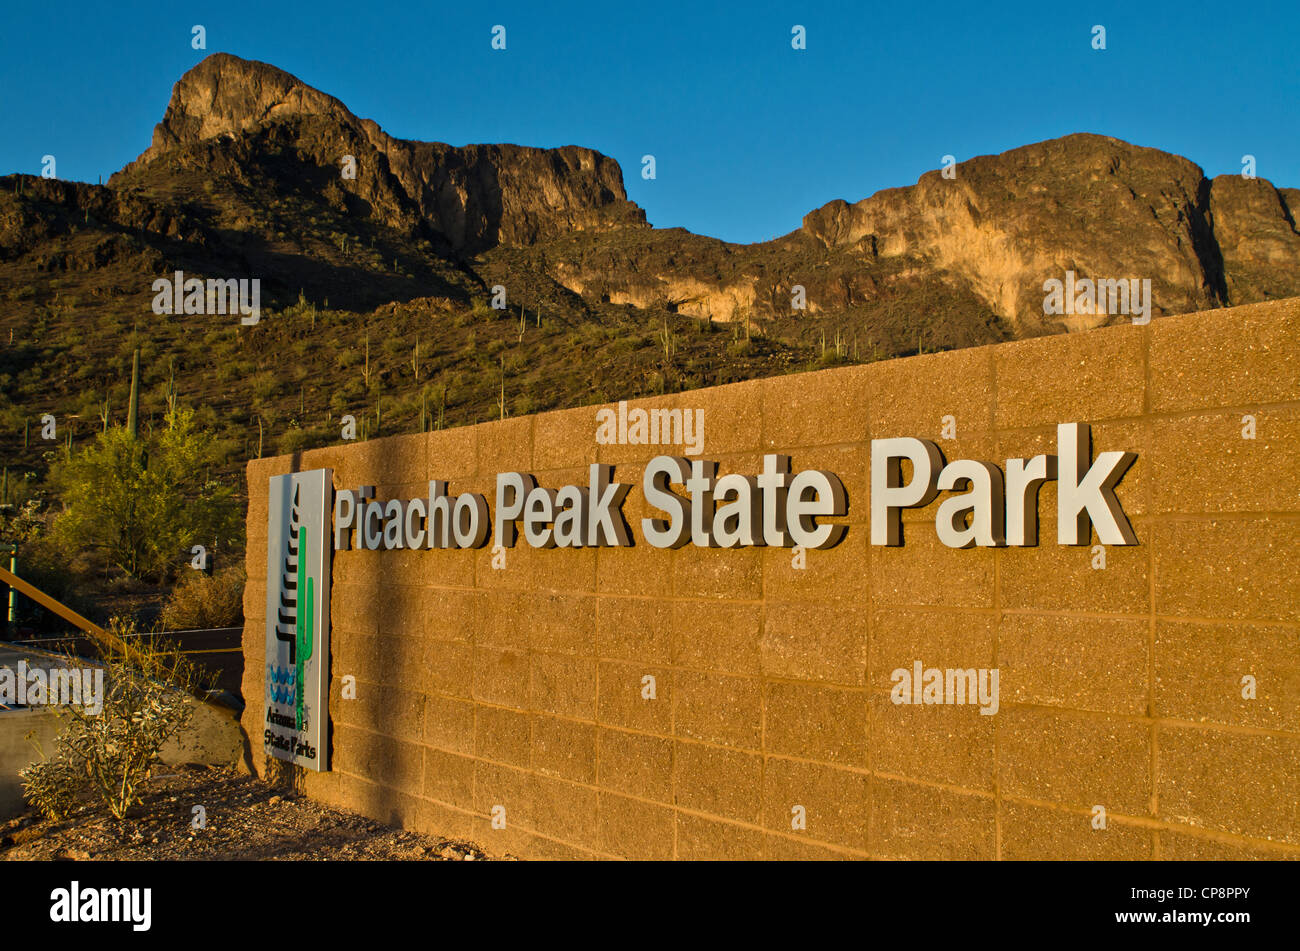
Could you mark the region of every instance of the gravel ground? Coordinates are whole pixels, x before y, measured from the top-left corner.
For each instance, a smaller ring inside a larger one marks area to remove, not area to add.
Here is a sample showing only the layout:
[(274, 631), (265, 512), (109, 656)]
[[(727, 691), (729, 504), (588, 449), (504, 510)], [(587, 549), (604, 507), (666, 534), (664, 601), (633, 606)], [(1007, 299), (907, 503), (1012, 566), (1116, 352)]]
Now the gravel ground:
[[(142, 803), (133, 808), (126, 823), (119, 823), (101, 811), (84, 810), (61, 822), (46, 821), (34, 810), (0, 825), (0, 860), (175, 860), (206, 859), (483, 861), (494, 858), (473, 844), (399, 829), (295, 795), (229, 768), (188, 767), (160, 773), (150, 780)], [(192, 805), (202, 803), (206, 810), (206, 828), (193, 830)]]

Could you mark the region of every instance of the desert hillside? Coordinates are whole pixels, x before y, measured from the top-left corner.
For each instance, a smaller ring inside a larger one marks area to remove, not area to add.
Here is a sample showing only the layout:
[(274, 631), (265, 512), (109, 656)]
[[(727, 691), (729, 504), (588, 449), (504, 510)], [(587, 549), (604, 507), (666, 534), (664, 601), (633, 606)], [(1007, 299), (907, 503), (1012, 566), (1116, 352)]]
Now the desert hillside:
[[(170, 390), (218, 433), (228, 474), (249, 457), (337, 441), (344, 414), (363, 420), (363, 436), (404, 432), (930, 350), (955, 348), (1130, 319), (1116, 314), (1043, 315), (1043, 281), (1072, 271), (1081, 277), (1150, 279), (1152, 316), (1300, 295), (1299, 191), (1232, 175), (1211, 179), (1185, 158), (1098, 135), (1072, 135), (966, 161), (853, 203), (831, 200), (779, 239), (746, 246), (653, 225), (627, 196), (618, 162), (587, 147), (543, 149), (508, 144), (458, 146), (396, 139), (340, 102), (272, 66), (215, 53), (180, 78), (148, 148), (102, 186), (9, 174), (0, 185), (0, 439), (11, 497), (35, 490), (52, 454), (80, 444), (125, 412), (132, 351), (142, 349), (142, 414), (160, 415)], [(262, 318), (250, 327), (226, 314), (154, 314), (152, 283), (178, 271), (187, 277), (260, 279)], [(36, 424), (46, 412), (60, 420), (57, 441), (39, 440)], [(490, 307), (495, 285), (506, 288), (506, 310)], [(800, 286), (807, 308), (790, 306)]]

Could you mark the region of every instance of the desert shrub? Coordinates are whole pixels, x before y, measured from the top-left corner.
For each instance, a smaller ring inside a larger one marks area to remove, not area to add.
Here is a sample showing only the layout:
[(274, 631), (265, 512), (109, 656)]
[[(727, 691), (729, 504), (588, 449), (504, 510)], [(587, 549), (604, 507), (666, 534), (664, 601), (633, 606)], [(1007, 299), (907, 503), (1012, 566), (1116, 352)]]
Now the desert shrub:
[[(0, 517), (0, 536), (18, 546), (18, 575), (47, 593), (62, 600), (68, 600), (70, 593), (76, 588), (70, 558), (64, 546), (51, 539), (49, 531), (53, 516), (49, 512), (43, 498), (31, 496), (32, 491), (29, 480), (14, 479), (11, 472), (10, 495), (15, 504)], [(7, 551), (0, 551), (0, 565), (9, 568), (10, 559)]]
[[(55, 821), (65, 817), (83, 803), (104, 808), (116, 819), (124, 819), (130, 807), (140, 801), (139, 789), (159, 763), (162, 745), (185, 726), (195, 710), (193, 694), (210, 686), (210, 681), (174, 647), (165, 644), (155, 635), (136, 636), (134, 622), (115, 619), (109, 625), (115, 640), (104, 646), (100, 662), (103, 672), (102, 706), (96, 711), (90, 706), (67, 705), (52, 708), (64, 723), (49, 755), (19, 771), (27, 800)], [(83, 659), (68, 657), (71, 667), (84, 665)]]
[(215, 375), (218, 382), (222, 384), (241, 384), (246, 379), (233, 362), (219, 362), (216, 368)]
[(177, 565), (179, 553), (188, 551), (196, 542), (210, 544), (213, 539), (233, 540), (239, 533), (239, 508), (232, 489), (209, 477), (210, 466), (216, 463), (212, 434), (195, 427), (191, 410), (176, 408), (167, 413), (165, 428), (133, 437), (124, 426), (109, 426), (89, 447), (55, 464), (49, 481), (58, 489), (65, 507), (54, 524), (54, 534), (71, 551), (98, 551), (133, 577), (166, 578)]
[(79, 803), (78, 792), (83, 789), (86, 781), (84, 766), (71, 755), (69, 750), (56, 744), (53, 754), (47, 758), (39, 744), (32, 740), (41, 756), (41, 760), (20, 770), (19, 775), (22, 780), (25, 798), (49, 818), (56, 821), (64, 820)]
[(243, 566), (236, 565), (215, 571), (211, 576), (195, 570), (178, 584), (160, 615), (160, 623), (165, 630), (187, 630), (237, 626), (243, 619), (243, 594), (246, 577)]
[(334, 178), (332, 177), (322, 192), (322, 196), (330, 206), (340, 211), (346, 211), (346, 207), (345, 196), (342, 188)]
[(255, 375), (246, 385), (258, 400), (268, 400), (278, 395), (282, 385), (276, 374), (269, 371), (265, 371)]
[(294, 426), (285, 431), (276, 441), (277, 449), (280, 454), (287, 454), (300, 451), (310, 447), (315, 442), (311, 433), (299, 427)]
[(394, 336), (382, 340), (379, 345), (379, 352), (385, 357), (393, 361), (404, 361), (409, 362), (412, 344), (409, 340)]

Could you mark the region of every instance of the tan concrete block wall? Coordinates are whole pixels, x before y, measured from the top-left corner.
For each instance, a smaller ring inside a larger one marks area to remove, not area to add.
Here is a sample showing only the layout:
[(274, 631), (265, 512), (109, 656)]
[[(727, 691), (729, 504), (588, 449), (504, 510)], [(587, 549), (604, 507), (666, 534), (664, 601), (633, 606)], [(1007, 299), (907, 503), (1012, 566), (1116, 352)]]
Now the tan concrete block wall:
[[(842, 477), (850, 496), (846, 540), (794, 570), (789, 550), (609, 549), (508, 551), (506, 570), (492, 570), (490, 551), (336, 552), (332, 583), (331, 772), (302, 777), (309, 794), (406, 827), (477, 839), (486, 849), (537, 858), (841, 858), (1116, 859), (1300, 858), (1300, 302), (1289, 301), (702, 390), (632, 404), (705, 409), (704, 455), (728, 471), (756, 472), (764, 451), (789, 453), (796, 469), (826, 467)], [(932, 531), (937, 503), (907, 515), (903, 548), (868, 545), (869, 439), (896, 436), (930, 437), (952, 458), (996, 461), (1053, 450), (1056, 422), (1089, 422), (1095, 450), (1135, 450), (1139, 458), (1117, 489), (1141, 545), (1108, 549), (1105, 569), (1093, 569), (1091, 548), (1055, 545), (1055, 483), (1043, 488), (1039, 548), (947, 550)], [(249, 463), (245, 727), (260, 772), (268, 476), (332, 466), (337, 488), (376, 484), (379, 498), (420, 496), (429, 477), (493, 498), (497, 471), (530, 470), (544, 486), (583, 480), (589, 462), (616, 464), (616, 479), (634, 484), (623, 511), (640, 540), (642, 466), (664, 447), (596, 444), (596, 406), (428, 434), (388, 438)], [(983, 717), (976, 706), (901, 706), (890, 702), (890, 671), (919, 659), (928, 667), (999, 668), (1000, 712)], [(342, 676), (357, 678), (357, 700), (341, 699)], [(1257, 678), (1258, 699), (1241, 698), (1241, 677)], [(943, 416), (956, 417), (957, 439), (940, 439)], [(1243, 415), (1256, 416), (1257, 439), (1241, 438)], [(506, 829), (491, 828), (492, 807), (506, 807)], [(806, 811), (806, 829), (791, 829), (793, 807)], [(656, 678), (656, 699), (642, 699), (645, 676)], [(1106, 829), (1092, 828), (1096, 805), (1106, 808)]]

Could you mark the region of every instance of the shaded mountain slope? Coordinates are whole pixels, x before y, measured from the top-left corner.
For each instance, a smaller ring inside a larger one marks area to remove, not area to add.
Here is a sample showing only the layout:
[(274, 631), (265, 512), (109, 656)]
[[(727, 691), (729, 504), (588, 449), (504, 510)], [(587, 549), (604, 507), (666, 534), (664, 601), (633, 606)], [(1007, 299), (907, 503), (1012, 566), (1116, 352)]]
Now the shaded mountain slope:
[[(79, 442), (123, 410), (132, 349), (145, 351), (145, 412), (161, 412), (168, 379), (223, 434), (230, 468), (250, 455), (336, 441), (344, 413), (367, 419), (368, 432), (388, 433), (695, 387), (813, 367), (966, 346), (1129, 319), (1122, 315), (1044, 316), (1042, 283), (1052, 277), (1151, 278), (1154, 315), (1300, 295), (1300, 191), (1229, 175), (1210, 180), (1188, 159), (1097, 135), (1073, 135), (959, 163), (952, 178), (928, 171), (916, 184), (814, 209), (785, 237), (749, 246), (651, 225), (626, 194), (618, 162), (590, 149), (410, 142), (392, 137), (336, 100), (273, 66), (215, 53), (182, 77), (146, 151), (102, 186), (13, 175), (0, 178), (0, 391), (0, 450), (14, 474), (15, 493), (37, 477), (68, 433)], [(179, 270), (189, 276), (261, 280), (263, 320), (248, 328), (226, 315), (154, 315), (152, 283)], [(48, 411), (61, 421), (56, 445), (33, 440), (30, 426)], [(496, 284), (506, 289), (506, 311), (488, 306)], [(806, 309), (790, 306), (802, 288)]]

